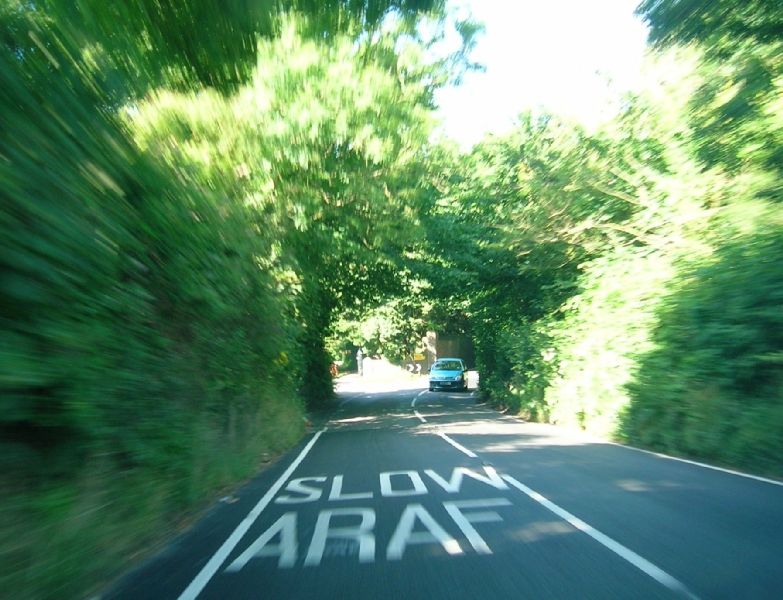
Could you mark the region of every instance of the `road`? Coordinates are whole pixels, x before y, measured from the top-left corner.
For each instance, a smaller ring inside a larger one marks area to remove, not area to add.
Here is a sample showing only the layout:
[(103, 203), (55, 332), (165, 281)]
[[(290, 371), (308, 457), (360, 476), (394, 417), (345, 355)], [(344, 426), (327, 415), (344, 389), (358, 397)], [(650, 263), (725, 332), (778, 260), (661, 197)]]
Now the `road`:
[(342, 392), (341, 405), (329, 422), (236, 493), (236, 503), (218, 503), (203, 519), (164, 551), (122, 579), (104, 598), (302, 599), (647, 598), (783, 598), (783, 486), (775, 482), (742, 476), (591, 439), (548, 426), (521, 422), (476, 403), (475, 395), (388, 387), (367, 393), (357, 389)]

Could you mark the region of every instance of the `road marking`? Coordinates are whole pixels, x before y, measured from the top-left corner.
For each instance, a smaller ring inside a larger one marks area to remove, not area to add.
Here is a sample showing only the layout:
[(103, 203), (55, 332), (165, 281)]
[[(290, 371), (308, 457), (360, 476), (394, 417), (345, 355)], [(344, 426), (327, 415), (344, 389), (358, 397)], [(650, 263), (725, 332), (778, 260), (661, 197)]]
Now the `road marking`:
[[(421, 476), (417, 471), (407, 470), (402, 471), (384, 472), (379, 474), (381, 494), (384, 497), (395, 497), (428, 494), (428, 490)], [(412, 487), (406, 489), (398, 490), (393, 489), (391, 481), (392, 476), (402, 476), (408, 478)]]
[(183, 592), (179, 595), (178, 600), (194, 600), (209, 582), (234, 548), (298, 466), (305, 457), (326, 428), (316, 433), (295, 459), (244, 519), (236, 528)]
[(483, 466), (486, 476), (482, 475), (464, 467), (453, 468), (451, 478), (447, 481), (433, 470), (427, 468), (424, 472), (448, 493), (460, 493), (464, 475), (466, 475), (475, 480), (486, 484), (500, 490), (509, 490), (506, 484), (494, 468), (488, 465)]
[[(374, 510), (370, 508), (345, 508), (341, 509), (322, 510), (319, 514), (309, 549), (304, 561), (304, 566), (316, 566), (320, 565), (328, 539), (341, 539), (354, 540), (358, 546), (359, 561), (365, 563), (375, 561), (375, 538), (373, 532), (376, 520), (376, 515)], [(331, 522), (332, 516), (357, 516), (361, 518), (359, 526), (331, 528)]]
[(374, 497), (372, 492), (343, 493), (342, 489), (343, 485), (343, 475), (336, 475), (333, 480), (328, 500), (344, 500), (367, 499)]
[(308, 481), (321, 482), (325, 482), (327, 477), (305, 477), (292, 480), (286, 485), (285, 490), (304, 495), (297, 497), (298, 496), (281, 495), (274, 500), (275, 504), (293, 504), (310, 502), (320, 500), (322, 493), (321, 489), (306, 485), (302, 482)]
[[(595, 440), (599, 443), (615, 446), (647, 454), (666, 459), (680, 462), (704, 468), (750, 479), (783, 487), (783, 481), (775, 480), (765, 477), (751, 474), (696, 461), (653, 451), (624, 444), (600, 439), (602, 440)], [(516, 417), (509, 415), (500, 415), (504, 418), (517, 421), (523, 423), (527, 422)], [(485, 406), (487, 403), (477, 403), (477, 406)], [(494, 409), (487, 412), (498, 414)]]
[(427, 423), (426, 418), (421, 415), (415, 408), (416, 402), (420, 396), (427, 392), (427, 390), (423, 390), (413, 398), (411, 402), (411, 408), (413, 408), (415, 416), (423, 423)]
[[(311, 503), (321, 500), (326, 489), (330, 490), (326, 499), (329, 502), (337, 502), (375, 498), (375, 490), (348, 492), (344, 491), (346, 475), (338, 474), (331, 477), (323, 476), (306, 477), (290, 479), (272, 503), (279, 505), (293, 505)], [(426, 469), (422, 472), (443, 490), (450, 494), (460, 493), (465, 477), (500, 490), (509, 490), (508, 485), (491, 465), (482, 465), (483, 473), (478, 469), (474, 470), (466, 467), (454, 467), (447, 479), (431, 469)], [(381, 497), (391, 497), (428, 494), (429, 490), (422, 474), (414, 470), (405, 470), (379, 473), (378, 478)], [(325, 484), (322, 489), (318, 484)]]
[[(284, 514), (236, 559), (225, 570), (229, 572), (237, 572), (244, 568), (248, 561), (255, 557), (270, 557), (279, 556), (278, 568), (290, 568), (294, 566), (297, 559), (297, 539), (296, 528), (297, 512), (289, 512)], [(276, 545), (268, 544), (276, 535), (280, 535), (280, 543)]]
[(694, 600), (698, 598), (681, 582), (641, 556), (591, 526), (509, 475), (501, 476), (511, 485), (525, 494), (576, 528), (589, 536), (652, 578), (679, 595)]
[[(437, 435), (468, 456), (472, 458), (477, 458), (477, 455), (468, 449), (458, 443), (444, 433), (440, 432)], [(414, 397), (411, 403), (411, 407), (414, 408), (414, 414), (424, 423), (428, 422), (415, 408), (415, 404), (418, 398), (426, 392), (426, 390), (424, 390)]]
[(470, 450), (461, 445), (457, 442), (444, 433), (438, 431), (437, 435), (444, 439), (448, 443), (468, 456), (472, 458), (477, 458), (477, 455)]
[[(463, 551), (458, 542), (445, 531), (421, 504), (408, 504), (404, 510), (387, 548), (387, 560), (401, 560), (407, 545), (416, 544), (439, 543), (448, 554), (452, 555), (463, 554)], [(423, 532), (413, 532), (417, 520), (426, 527), (427, 531)]]
[(783, 486), (783, 482), (763, 477), (704, 463), (687, 459), (656, 452), (619, 443), (606, 441), (604, 443), (656, 456), (657, 457), (681, 462), (696, 466), (718, 471), (779, 486)]
[(481, 512), (465, 513), (460, 509), (469, 509), (508, 506), (512, 505), (511, 501), (505, 498), (493, 498), (488, 499), (447, 502), (443, 503), (445, 509), (456, 523), (471, 545), (478, 554), (492, 554), (491, 550), (484, 540), (478, 533), (471, 523), (485, 523), (502, 521), (501, 517), (495, 512)]
[[(366, 507), (326, 509), (319, 512), (314, 528), (306, 526), (303, 532), (312, 534), (303, 566), (320, 566), (324, 557), (349, 557), (357, 555), (360, 563), (375, 563), (377, 542), (374, 530), (377, 522), (375, 509)], [(450, 555), (464, 554), (464, 549), (419, 502), (406, 505), (388, 542), (385, 558), (390, 561), (402, 559), (408, 545), (425, 544), (438, 544)], [(252, 560), (260, 558), (276, 558), (278, 570), (292, 568), (299, 562), (298, 512), (287, 512), (280, 517), (225, 568), (225, 573), (238, 573)], [(487, 498), (481, 499), (443, 502), (443, 507), (477, 554), (492, 554), (492, 550), (472, 524), (502, 522), (502, 517), (493, 510), (481, 510), (514, 505), (508, 498)], [(488, 481), (494, 487), (500, 486), (507, 491), (509, 486), (498, 477), (497, 485)], [(353, 521), (353, 525), (345, 523), (346, 519)], [(341, 523), (333, 523), (336, 517)]]

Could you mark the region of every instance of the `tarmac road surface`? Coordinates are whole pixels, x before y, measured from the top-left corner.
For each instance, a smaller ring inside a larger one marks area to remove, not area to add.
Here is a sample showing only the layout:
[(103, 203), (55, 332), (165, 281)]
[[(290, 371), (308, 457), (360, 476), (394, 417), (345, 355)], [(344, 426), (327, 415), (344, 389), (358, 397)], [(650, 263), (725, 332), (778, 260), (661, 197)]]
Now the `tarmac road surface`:
[(474, 394), (436, 392), (390, 383), (370, 390), (347, 386), (341, 394), (341, 406), (328, 423), (237, 492), (234, 504), (220, 503), (163, 552), (124, 577), (103, 597), (129, 599), (306, 599), (643, 598), (783, 598), (783, 486), (777, 482), (741, 475), (594, 440), (553, 427), (522, 422), (477, 404)]

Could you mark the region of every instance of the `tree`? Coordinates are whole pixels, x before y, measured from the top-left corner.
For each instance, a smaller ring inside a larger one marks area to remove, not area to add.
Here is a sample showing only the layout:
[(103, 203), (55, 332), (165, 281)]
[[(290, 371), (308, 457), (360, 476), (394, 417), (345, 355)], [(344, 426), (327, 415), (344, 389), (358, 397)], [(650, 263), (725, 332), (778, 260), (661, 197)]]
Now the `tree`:
[(779, 42), (783, 37), (783, 7), (773, 0), (716, 0), (706, 3), (699, 0), (645, 0), (638, 7), (637, 12), (650, 25), (650, 37), (653, 42), (663, 44), (698, 42), (720, 51), (750, 40), (756, 43)]
[(304, 16), (307, 22), (306, 36), (324, 41), (339, 35), (348, 35), (357, 40), (378, 30), (391, 14), (409, 31), (414, 31), (417, 22), (425, 13), (443, 17), (444, 4), (443, 0), (224, 0), (218, 3), (211, 0), (134, 0), (126, 2), (105, 2), (101, 0), (80, 0), (76, 2), (53, 0), (31, 3), (11, 0), (10, 5), (16, 10), (47, 23), (56, 23), (61, 36), (68, 38), (103, 74), (119, 93), (140, 94), (159, 86), (187, 89), (204, 86), (228, 93), (249, 82), (254, 70), (257, 40), (274, 38), (279, 30), (279, 19), (282, 14), (292, 13)]

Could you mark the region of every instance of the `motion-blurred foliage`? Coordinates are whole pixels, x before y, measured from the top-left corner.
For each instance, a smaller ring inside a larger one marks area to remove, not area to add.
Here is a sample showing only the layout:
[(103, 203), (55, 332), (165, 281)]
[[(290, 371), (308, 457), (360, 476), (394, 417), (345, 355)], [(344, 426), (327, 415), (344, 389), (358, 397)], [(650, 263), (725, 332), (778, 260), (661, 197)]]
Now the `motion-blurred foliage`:
[(425, 218), (428, 253), (437, 257), (443, 268), (432, 273), (433, 288), (455, 318), (467, 319), (475, 339), (483, 391), (494, 401), (533, 419), (577, 426), (639, 444), (781, 475), (782, 408), (783, 282), (778, 258), (783, 230), (781, 171), (783, 167), (783, 35), (780, 5), (767, 2), (659, 0), (641, 3), (640, 14), (649, 22), (656, 49), (647, 57), (646, 88), (628, 99), (617, 117), (592, 133), (549, 116), (523, 116), (513, 133), (485, 140), (468, 155), (447, 158), (432, 176), (442, 193)]
[(460, 56), (426, 65), (416, 24), (424, 10), (440, 21), (439, 2), (229, 2), (219, 10), (211, 2), (8, 2), (0, 10), (0, 196), (0, 302), (3, 326), (0, 332), (0, 461), (4, 503), (0, 524), (1, 589), (14, 598), (76, 597), (126, 564), (129, 558), (220, 489), (250, 475), (264, 459), (294, 443), (304, 430), (304, 407), (321, 405), (333, 396), (324, 339), (335, 309), (373, 302), (401, 287), (396, 274), (401, 252), (417, 234), (418, 156), (427, 140), (433, 83), (458, 74)]
[(652, 336), (653, 347), (639, 359), (635, 379), (629, 386), (632, 400), (623, 416), (621, 435), (652, 448), (678, 452), (780, 475), (780, 462), (783, 455), (783, 397), (783, 268), (783, 224), (779, 218), (774, 226), (762, 226), (751, 234), (739, 236), (718, 247), (712, 256), (686, 270), (678, 281), (679, 288), (663, 301)]

